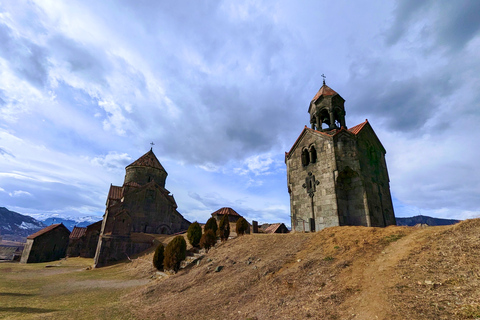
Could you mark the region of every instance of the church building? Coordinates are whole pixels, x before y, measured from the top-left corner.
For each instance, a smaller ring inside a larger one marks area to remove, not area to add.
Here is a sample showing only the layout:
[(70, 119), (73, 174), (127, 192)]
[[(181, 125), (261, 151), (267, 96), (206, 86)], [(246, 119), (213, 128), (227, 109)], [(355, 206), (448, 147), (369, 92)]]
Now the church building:
[(287, 172), (288, 191), (290, 195), (291, 225), (294, 232), (315, 232), (327, 227), (348, 225), (361, 226), (383, 227), (396, 224), (390, 191), (389, 180), (385, 158), (386, 151), (375, 133), (368, 120), (353, 127), (347, 128), (345, 117), (344, 99), (336, 92), (326, 85), (324, 80), (323, 85), (311, 101), (308, 110), (311, 127), (306, 126), (285, 157)]
[(177, 205), (175, 199), (165, 187), (167, 173), (151, 149), (141, 157), (126, 167), (125, 179), (122, 187), (111, 185), (106, 202), (106, 210), (104, 215), (94, 260), (95, 267), (100, 267), (115, 261), (127, 259), (131, 256), (147, 249), (152, 245), (153, 238), (147, 234), (172, 234), (187, 230), (190, 224), (177, 210)]

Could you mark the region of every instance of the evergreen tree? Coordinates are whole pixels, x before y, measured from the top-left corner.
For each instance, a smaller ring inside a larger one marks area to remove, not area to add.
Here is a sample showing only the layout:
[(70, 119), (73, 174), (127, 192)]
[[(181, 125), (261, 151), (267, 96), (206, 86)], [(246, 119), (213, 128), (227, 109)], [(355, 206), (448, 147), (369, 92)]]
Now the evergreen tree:
[(230, 233), (230, 226), (229, 219), (227, 214), (225, 214), (220, 221), (219, 226), (219, 234), (222, 241), (227, 241)]
[(187, 237), (190, 243), (193, 247), (198, 247), (199, 245), (200, 240), (202, 236), (202, 231), (201, 226), (197, 223), (199, 222), (193, 222), (189, 227), (187, 233)]
[(204, 232), (206, 232), (208, 230), (212, 230), (215, 236), (217, 233), (217, 231), (218, 227), (216, 219), (214, 217), (210, 217), (212, 218), (208, 219), (204, 227)]
[(241, 217), (237, 220), (236, 225), (236, 232), (239, 236), (244, 234), (248, 229), (249, 225), (247, 221), (242, 217)]
[(171, 242), (169, 242), (165, 249), (164, 256), (165, 254), (164, 261), (164, 269), (169, 270), (174, 270), (176, 273), (180, 268), (181, 261), (185, 260), (186, 254), (186, 242), (184, 237), (179, 235), (174, 238)]
[(200, 246), (206, 250), (206, 252), (208, 252), (210, 248), (214, 246), (216, 244), (217, 238), (213, 231), (209, 229), (202, 235), (200, 242)]
[(162, 271), (163, 271), (164, 252), (164, 246), (161, 242), (157, 247), (153, 258), (153, 265), (157, 270)]

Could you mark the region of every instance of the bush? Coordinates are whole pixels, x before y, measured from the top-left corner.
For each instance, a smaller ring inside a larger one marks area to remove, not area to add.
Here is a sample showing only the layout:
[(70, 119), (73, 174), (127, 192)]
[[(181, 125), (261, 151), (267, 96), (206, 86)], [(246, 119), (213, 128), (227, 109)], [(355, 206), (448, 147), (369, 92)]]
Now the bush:
[(161, 242), (156, 249), (153, 258), (153, 265), (157, 270), (162, 271), (163, 271), (164, 252), (164, 246)]
[(199, 245), (200, 240), (202, 236), (202, 231), (201, 226), (197, 223), (199, 222), (193, 222), (189, 227), (187, 233), (187, 237), (190, 243), (193, 247), (198, 247)]
[(186, 242), (183, 236), (177, 236), (170, 242), (169, 242), (165, 249), (164, 256), (165, 254), (164, 261), (164, 269), (168, 270), (172, 270), (176, 273), (180, 268), (181, 261), (185, 260), (186, 254)]
[(220, 221), (219, 226), (219, 234), (222, 241), (227, 241), (230, 233), (230, 225), (228, 215), (225, 214)]
[(210, 217), (212, 218), (208, 219), (204, 227), (204, 232), (206, 232), (208, 230), (212, 230), (214, 235), (216, 235), (218, 227), (216, 219), (214, 217)]
[(200, 242), (200, 246), (206, 250), (206, 252), (208, 252), (210, 248), (214, 246), (216, 243), (217, 238), (215, 234), (214, 235), (213, 230), (207, 230), (202, 236)]
[(249, 226), (248, 222), (242, 217), (241, 217), (237, 220), (236, 225), (236, 231), (237, 235), (243, 235), (248, 230)]

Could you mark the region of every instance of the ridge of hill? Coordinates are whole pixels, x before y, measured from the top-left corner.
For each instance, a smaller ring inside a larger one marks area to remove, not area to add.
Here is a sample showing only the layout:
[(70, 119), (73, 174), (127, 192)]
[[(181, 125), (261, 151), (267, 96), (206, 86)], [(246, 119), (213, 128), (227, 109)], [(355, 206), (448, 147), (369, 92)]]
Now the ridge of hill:
[(5, 235), (12, 235), (21, 237), (25, 237), (38, 231), (47, 226), (46, 225), (32, 217), (15, 212), (11, 211), (4, 207), (0, 207), (0, 234)]
[(418, 224), (426, 224), (430, 226), (439, 226), (456, 224), (456, 223), (460, 222), (460, 220), (450, 219), (444, 219), (431, 217), (427, 216), (419, 215), (418, 216), (408, 217), (401, 218), (397, 217), (396, 220), (398, 226), (414, 226)]
[[(327, 228), (316, 233), (262, 234), (247, 235), (225, 242), (210, 250), (199, 264), (191, 266), (169, 277), (161, 277), (125, 296), (122, 302), (140, 319), (350, 319), (471, 319), (480, 318), (480, 239), (480, 219), (472, 219), (455, 225), (431, 227), (406, 227), (392, 226), (384, 228), (350, 227), (346, 226)], [(155, 278), (155, 272), (150, 263), (153, 253), (138, 258), (140, 262), (125, 265), (136, 272), (149, 272)]]

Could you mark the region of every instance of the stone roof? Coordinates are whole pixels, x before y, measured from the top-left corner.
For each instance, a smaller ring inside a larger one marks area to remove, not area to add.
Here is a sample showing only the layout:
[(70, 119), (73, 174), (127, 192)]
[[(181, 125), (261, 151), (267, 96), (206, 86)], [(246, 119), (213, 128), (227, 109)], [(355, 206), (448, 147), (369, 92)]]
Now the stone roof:
[(127, 168), (133, 166), (137, 166), (150, 167), (158, 169), (165, 171), (165, 170), (151, 149), (145, 154), (135, 161), (126, 167)]
[(75, 226), (70, 234), (69, 238), (72, 239), (78, 239), (82, 237), (86, 233), (87, 229), (86, 227), (77, 227)]
[(61, 223), (59, 224), (53, 224), (35, 233), (28, 236), (27, 239), (34, 239), (37, 237), (49, 232), (50, 231), (60, 226), (62, 226), (66, 229), (69, 230)]
[(212, 216), (216, 214), (217, 215), (227, 215), (236, 216), (240, 216), (236, 211), (229, 207), (223, 207), (213, 213), (212, 212)]

